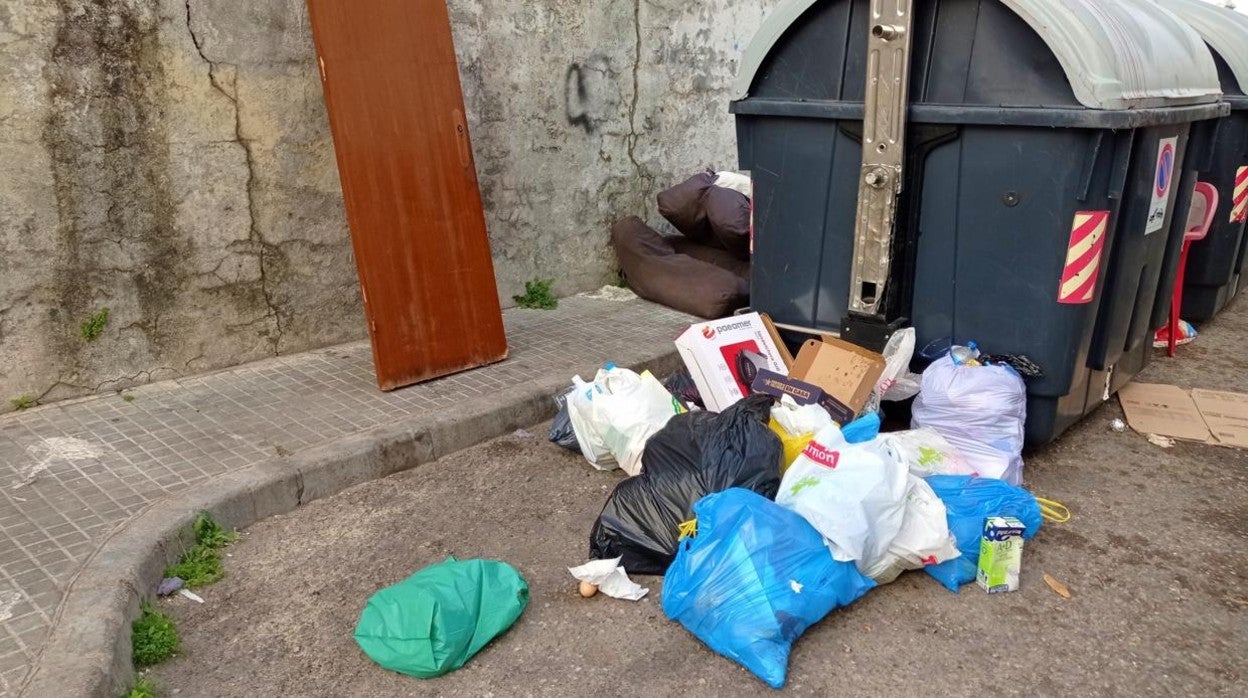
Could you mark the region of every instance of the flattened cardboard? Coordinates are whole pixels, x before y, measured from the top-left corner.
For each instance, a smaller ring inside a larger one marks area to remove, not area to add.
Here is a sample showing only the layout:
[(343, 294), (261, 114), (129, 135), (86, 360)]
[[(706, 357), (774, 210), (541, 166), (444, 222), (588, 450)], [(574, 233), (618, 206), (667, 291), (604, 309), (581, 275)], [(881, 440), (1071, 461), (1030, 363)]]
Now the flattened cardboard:
[(1170, 385), (1130, 383), (1119, 391), (1119, 397), (1130, 426), (1141, 434), (1153, 434), (1235, 448), (1248, 449), (1248, 394), (1198, 389), (1189, 391)]
[(848, 407), (856, 414), (864, 407), (886, 364), (883, 356), (834, 337), (824, 336), (821, 341), (812, 339), (804, 343), (789, 372), (789, 376), (820, 387), (829, 395)]
[(1157, 434), (1192, 441), (1211, 442), (1211, 434), (1199, 409), (1188, 392), (1173, 385), (1130, 383), (1120, 390), (1118, 394), (1129, 425), (1140, 434)]
[(1198, 389), (1193, 389), (1190, 395), (1212, 434), (1214, 440), (1217, 444), (1238, 448), (1248, 448), (1248, 395), (1236, 393)]

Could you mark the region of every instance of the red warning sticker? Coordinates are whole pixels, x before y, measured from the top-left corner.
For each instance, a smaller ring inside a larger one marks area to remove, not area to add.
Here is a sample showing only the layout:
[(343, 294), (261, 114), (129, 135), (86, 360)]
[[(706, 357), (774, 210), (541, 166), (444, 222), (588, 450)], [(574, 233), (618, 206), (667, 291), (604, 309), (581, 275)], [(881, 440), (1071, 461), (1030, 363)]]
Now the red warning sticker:
[(1109, 211), (1082, 211), (1075, 214), (1067, 256), (1059, 287), (1058, 302), (1065, 304), (1085, 304), (1092, 301), (1096, 285), (1109, 215)]
[(1248, 221), (1248, 166), (1238, 168), (1237, 172), (1232, 200), (1231, 213), (1230, 219), (1232, 223), (1243, 222)]

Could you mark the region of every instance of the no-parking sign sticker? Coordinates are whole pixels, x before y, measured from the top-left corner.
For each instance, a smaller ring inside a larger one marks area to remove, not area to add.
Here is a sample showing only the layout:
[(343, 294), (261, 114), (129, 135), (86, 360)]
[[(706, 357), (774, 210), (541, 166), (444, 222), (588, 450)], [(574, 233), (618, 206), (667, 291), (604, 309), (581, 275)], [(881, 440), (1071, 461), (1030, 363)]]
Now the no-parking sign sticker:
[(1174, 178), (1176, 177), (1177, 137), (1162, 138), (1159, 143), (1157, 162), (1152, 187), (1152, 198), (1147, 220), (1146, 235), (1161, 229), (1164, 225)]

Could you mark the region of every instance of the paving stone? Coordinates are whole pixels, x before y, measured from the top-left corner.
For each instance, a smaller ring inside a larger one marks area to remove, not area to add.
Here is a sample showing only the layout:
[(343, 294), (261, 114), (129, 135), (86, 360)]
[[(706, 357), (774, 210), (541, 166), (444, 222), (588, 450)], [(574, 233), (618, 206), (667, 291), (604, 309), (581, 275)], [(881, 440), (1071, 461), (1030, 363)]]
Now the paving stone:
[(155, 502), (213, 476), (240, 470), (277, 456), (319, 446), (406, 418), (437, 415), (472, 397), (495, 393), (527, 382), (538, 383), (614, 359), (629, 347), (665, 350), (690, 317), (643, 301), (615, 302), (570, 297), (555, 311), (508, 310), (504, 314), (511, 354), (507, 361), (390, 393), (377, 391), (368, 342), (358, 342), (259, 362), (216, 373), (155, 383), (126, 391), (135, 399), (126, 403), (119, 394), (69, 401), (0, 416), (0, 618), (5, 617), (4, 600), (17, 591), (14, 614), (0, 621), (0, 697), (15, 691), (51, 628), (48, 624), (69, 582), (110, 531)]

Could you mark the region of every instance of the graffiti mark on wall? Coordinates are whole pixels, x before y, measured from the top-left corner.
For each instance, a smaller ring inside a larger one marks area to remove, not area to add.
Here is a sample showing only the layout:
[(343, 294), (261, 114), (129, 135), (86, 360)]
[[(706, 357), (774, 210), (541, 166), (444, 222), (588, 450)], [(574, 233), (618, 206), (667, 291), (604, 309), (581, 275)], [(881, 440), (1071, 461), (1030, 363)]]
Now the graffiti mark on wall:
[(580, 62), (574, 62), (569, 66), (565, 75), (565, 100), (567, 120), (570, 125), (584, 129), (586, 134), (595, 134), (619, 104), (619, 95), (615, 85), (615, 75), (606, 56), (595, 54)]

